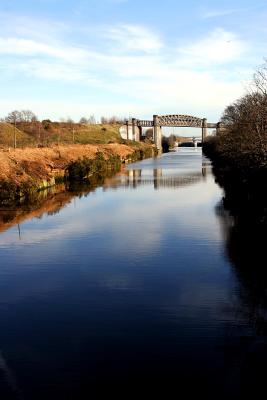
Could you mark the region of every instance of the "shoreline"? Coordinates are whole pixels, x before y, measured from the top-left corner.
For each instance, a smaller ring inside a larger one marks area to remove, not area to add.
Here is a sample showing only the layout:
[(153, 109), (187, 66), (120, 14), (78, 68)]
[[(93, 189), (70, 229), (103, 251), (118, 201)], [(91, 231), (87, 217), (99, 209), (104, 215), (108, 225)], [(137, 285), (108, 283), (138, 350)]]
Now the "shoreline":
[(62, 183), (88, 182), (94, 181), (96, 176), (103, 177), (109, 174), (116, 173), (121, 165), (157, 155), (157, 151), (154, 145), (142, 143), (118, 144), (116, 143), (104, 145), (61, 145), (45, 148), (31, 148), (11, 150), (4, 149), (0, 150), (0, 207), (9, 207), (29, 203), (33, 203), (41, 192), (50, 188), (55, 187)]
[(208, 145), (203, 147), (203, 154), (211, 160), (216, 183), (224, 190), (224, 194), (223, 203), (225, 207), (235, 219), (236, 224), (246, 229), (250, 226), (251, 232), (263, 229), (265, 230), (267, 225), (267, 211), (266, 207), (267, 203), (267, 169), (253, 164), (247, 164), (246, 168), (238, 164), (234, 164), (229, 160), (222, 156), (219, 151), (216, 151), (213, 146)]

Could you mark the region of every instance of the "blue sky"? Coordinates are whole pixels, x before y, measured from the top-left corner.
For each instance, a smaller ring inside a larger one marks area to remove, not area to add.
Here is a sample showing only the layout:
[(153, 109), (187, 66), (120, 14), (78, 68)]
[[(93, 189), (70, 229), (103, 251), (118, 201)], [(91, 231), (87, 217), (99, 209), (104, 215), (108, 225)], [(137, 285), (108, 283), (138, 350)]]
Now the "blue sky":
[(98, 118), (102, 115), (135, 116), (139, 118), (151, 118), (151, 114), (168, 114), (179, 113), (205, 117), (214, 122), (219, 119), (224, 107), (243, 94), (253, 72), (267, 56), (267, 2), (258, 0), (218, 1), (128, 0), (0, 0), (0, 118), (13, 109), (32, 109), (41, 118), (56, 119), (70, 117), (77, 120), (82, 116), (94, 115)]

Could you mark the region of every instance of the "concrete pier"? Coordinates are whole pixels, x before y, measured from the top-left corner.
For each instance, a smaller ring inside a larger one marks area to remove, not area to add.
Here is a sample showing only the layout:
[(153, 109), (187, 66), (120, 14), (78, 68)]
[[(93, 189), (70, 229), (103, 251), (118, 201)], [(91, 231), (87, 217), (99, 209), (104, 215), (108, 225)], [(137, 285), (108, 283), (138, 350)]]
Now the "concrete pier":
[(154, 141), (157, 149), (160, 151), (162, 150), (162, 129), (160, 125), (159, 124), (159, 119), (158, 115), (154, 115), (153, 118), (153, 125)]
[(136, 118), (132, 118), (132, 130), (133, 140), (138, 141), (140, 141), (140, 138), (138, 138), (139, 134), (138, 136), (137, 120)]
[(202, 143), (203, 143), (208, 135), (208, 127), (207, 120), (205, 117), (202, 121)]

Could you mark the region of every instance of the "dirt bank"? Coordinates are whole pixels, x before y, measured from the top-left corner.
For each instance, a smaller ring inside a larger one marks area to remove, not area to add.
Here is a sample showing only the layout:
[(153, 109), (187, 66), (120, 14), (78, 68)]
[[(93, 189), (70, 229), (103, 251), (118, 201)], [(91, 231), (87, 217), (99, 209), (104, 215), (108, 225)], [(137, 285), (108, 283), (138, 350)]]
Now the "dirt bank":
[(153, 155), (154, 147), (145, 143), (137, 143), (133, 145), (129, 145), (113, 143), (105, 145), (60, 145), (47, 148), (31, 148), (11, 150), (3, 149), (0, 150), (0, 203), (11, 202), (16, 199), (25, 197), (28, 193), (43, 189), (55, 185), (56, 182), (65, 178), (67, 169), (74, 163), (83, 159), (94, 160), (101, 153), (106, 161), (115, 157), (119, 158), (122, 162), (129, 162)]

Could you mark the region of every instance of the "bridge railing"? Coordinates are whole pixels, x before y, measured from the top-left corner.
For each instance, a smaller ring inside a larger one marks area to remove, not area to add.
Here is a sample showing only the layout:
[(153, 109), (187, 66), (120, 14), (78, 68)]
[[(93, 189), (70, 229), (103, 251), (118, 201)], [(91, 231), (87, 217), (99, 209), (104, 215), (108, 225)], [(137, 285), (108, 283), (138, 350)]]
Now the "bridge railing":
[(137, 126), (142, 127), (153, 127), (153, 121), (147, 120), (137, 120)]

